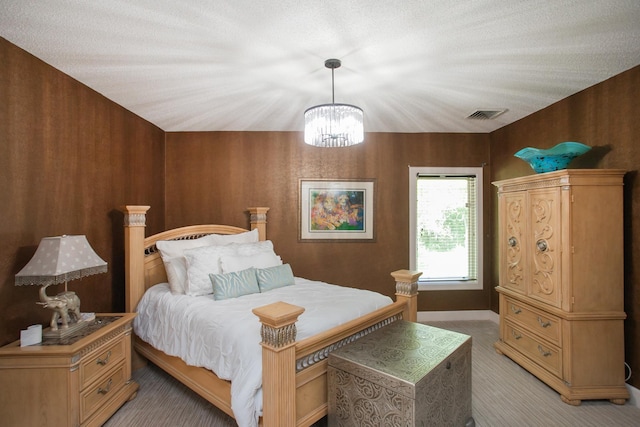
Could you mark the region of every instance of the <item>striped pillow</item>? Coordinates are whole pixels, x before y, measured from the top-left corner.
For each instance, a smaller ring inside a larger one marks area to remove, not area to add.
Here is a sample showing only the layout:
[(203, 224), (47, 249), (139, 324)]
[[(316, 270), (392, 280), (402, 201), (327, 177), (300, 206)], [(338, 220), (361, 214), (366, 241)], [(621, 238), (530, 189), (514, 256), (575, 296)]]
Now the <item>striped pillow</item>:
[(256, 272), (260, 292), (264, 292), (281, 287), (293, 285), (295, 284), (293, 273), (289, 263), (264, 269), (257, 269)]
[(213, 287), (214, 300), (221, 300), (239, 297), (240, 296), (255, 293), (259, 293), (260, 289), (258, 285), (255, 268), (250, 268), (242, 271), (219, 274), (209, 274)]

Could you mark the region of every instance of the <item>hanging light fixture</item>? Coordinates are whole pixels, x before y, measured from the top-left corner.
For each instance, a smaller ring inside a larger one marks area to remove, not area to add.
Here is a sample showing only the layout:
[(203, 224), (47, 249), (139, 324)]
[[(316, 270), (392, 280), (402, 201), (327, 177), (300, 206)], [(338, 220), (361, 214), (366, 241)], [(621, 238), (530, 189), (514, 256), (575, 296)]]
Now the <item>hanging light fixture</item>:
[(304, 114), (305, 118), (305, 127), (304, 140), (307, 144), (320, 147), (343, 147), (350, 146), (362, 143), (364, 139), (363, 120), (363, 110), (356, 106), (345, 104), (335, 103), (334, 78), (334, 69), (341, 67), (341, 61), (337, 59), (327, 59), (325, 62), (325, 67), (331, 69), (332, 81), (332, 103), (319, 105), (307, 109)]

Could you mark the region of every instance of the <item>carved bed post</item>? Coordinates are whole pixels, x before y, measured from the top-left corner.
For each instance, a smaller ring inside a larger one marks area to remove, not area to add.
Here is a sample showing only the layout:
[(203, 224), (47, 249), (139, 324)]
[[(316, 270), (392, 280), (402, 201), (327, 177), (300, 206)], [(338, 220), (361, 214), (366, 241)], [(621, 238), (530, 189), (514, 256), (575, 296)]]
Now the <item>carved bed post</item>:
[(268, 207), (251, 207), (247, 208), (250, 214), (250, 218), (251, 230), (258, 228), (259, 240), (262, 241), (266, 240), (266, 223), (267, 213), (269, 209)]
[[(141, 249), (140, 251), (125, 251), (125, 311), (129, 313), (135, 312), (136, 305), (140, 300), (145, 289), (144, 283), (144, 253)], [(148, 206), (124, 206), (120, 209), (125, 213), (124, 218), (125, 248), (144, 248), (146, 213), (150, 207)]]
[(296, 425), (296, 379), (295, 358), (296, 322), (299, 315), (304, 312), (304, 308), (282, 302), (278, 302), (262, 307), (251, 310), (261, 321), (263, 381), (263, 427), (292, 427)]
[(423, 272), (407, 270), (398, 270), (391, 273), (391, 275), (396, 279), (396, 297), (397, 301), (402, 301), (406, 302), (406, 307), (403, 313), (403, 319), (413, 322), (417, 322), (417, 302), (418, 288), (417, 281)]

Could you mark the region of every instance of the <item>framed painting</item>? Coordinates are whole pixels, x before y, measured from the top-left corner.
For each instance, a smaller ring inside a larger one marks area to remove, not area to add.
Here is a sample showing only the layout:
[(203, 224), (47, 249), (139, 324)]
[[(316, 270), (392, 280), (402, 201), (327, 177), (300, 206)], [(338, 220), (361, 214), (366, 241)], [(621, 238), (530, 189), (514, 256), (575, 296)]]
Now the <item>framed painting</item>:
[(374, 241), (374, 200), (375, 180), (371, 179), (363, 180), (311, 180), (301, 179), (299, 191), (299, 237), (300, 241), (341, 241)]

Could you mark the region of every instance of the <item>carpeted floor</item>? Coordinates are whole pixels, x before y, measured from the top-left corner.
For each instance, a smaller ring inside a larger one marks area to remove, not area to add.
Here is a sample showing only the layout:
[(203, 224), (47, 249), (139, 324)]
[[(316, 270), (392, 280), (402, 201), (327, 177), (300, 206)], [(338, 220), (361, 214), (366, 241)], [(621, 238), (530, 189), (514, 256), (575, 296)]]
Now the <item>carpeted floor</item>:
[[(498, 325), (490, 321), (461, 321), (457, 322), (429, 322), (434, 326), (467, 334), (473, 336), (472, 363), (472, 382), (473, 416), (478, 427), (550, 426), (567, 427), (640, 427), (640, 409), (629, 404), (615, 405), (607, 401), (584, 401), (581, 406), (575, 407), (563, 403), (557, 393), (506, 357), (497, 354), (492, 345), (498, 338)], [(156, 367), (151, 365), (134, 372), (134, 378), (141, 385), (137, 397), (123, 406), (104, 426), (110, 427), (132, 426), (231, 427), (236, 425), (233, 420)]]

